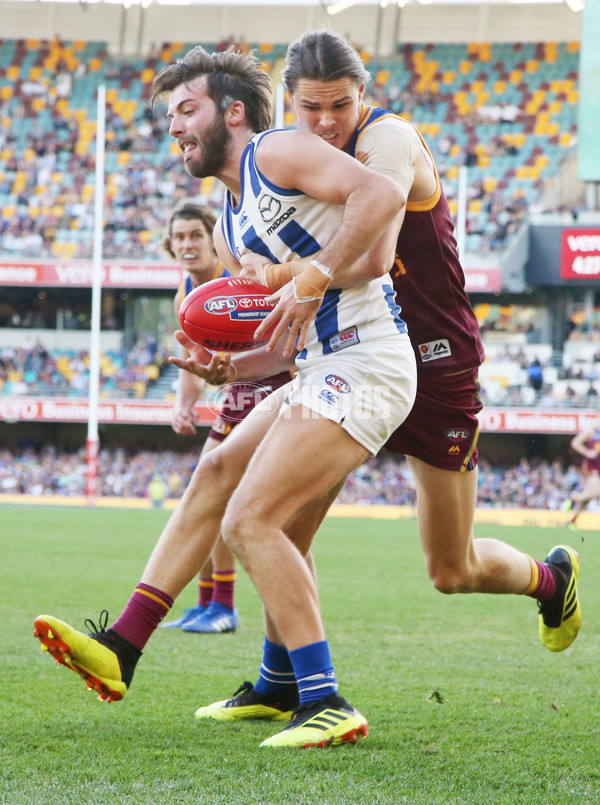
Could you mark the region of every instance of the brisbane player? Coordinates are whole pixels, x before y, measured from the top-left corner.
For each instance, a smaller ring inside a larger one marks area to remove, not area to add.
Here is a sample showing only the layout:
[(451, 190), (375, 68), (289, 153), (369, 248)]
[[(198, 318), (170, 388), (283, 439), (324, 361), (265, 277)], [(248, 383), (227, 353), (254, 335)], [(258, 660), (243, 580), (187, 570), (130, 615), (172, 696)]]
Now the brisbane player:
[(571, 441), (571, 448), (583, 457), (582, 467), (583, 487), (579, 492), (574, 494), (565, 502), (564, 509), (573, 511), (567, 526), (572, 530), (577, 529), (577, 520), (582, 511), (584, 511), (592, 500), (600, 500), (600, 414), (598, 414), (594, 426), (586, 429), (577, 434)]
[[(418, 526), (428, 572), (436, 589), (444, 593), (508, 593), (529, 595), (539, 602), (539, 632), (543, 645), (552, 652), (565, 650), (577, 636), (582, 619), (577, 592), (579, 561), (576, 552), (567, 546), (554, 547), (542, 563), (503, 542), (487, 538), (474, 539), (473, 527), (477, 490), (477, 453), (479, 397), (478, 368), (484, 357), (476, 319), (464, 287), (464, 273), (460, 264), (451, 216), (431, 152), (414, 125), (387, 110), (363, 104), (363, 95), (369, 75), (355, 49), (344, 38), (328, 30), (310, 31), (289, 46), (282, 76), (300, 128), (311, 131), (336, 148), (344, 150), (375, 171), (394, 178), (408, 198), (396, 247), (395, 267), (391, 273), (416, 358), (418, 382), (416, 400), (410, 414), (384, 445), (391, 452), (405, 454), (416, 484)], [(281, 718), (286, 705), (277, 706), (277, 698), (286, 703), (290, 695), (262, 670), (272, 664), (277, 636), (267, 617), (266, 651), (256, 686), (242, 686), (232, 697), (197, 709), (196, 717), (230, 721), (248, 718)], [(302, 261), (294, 261), (284, 274), (283, 269), (246, 255), (243, 274), (274, 288), (301, 269)], [(286, 670), (285, 656), (280, 652), (278, 670)]]

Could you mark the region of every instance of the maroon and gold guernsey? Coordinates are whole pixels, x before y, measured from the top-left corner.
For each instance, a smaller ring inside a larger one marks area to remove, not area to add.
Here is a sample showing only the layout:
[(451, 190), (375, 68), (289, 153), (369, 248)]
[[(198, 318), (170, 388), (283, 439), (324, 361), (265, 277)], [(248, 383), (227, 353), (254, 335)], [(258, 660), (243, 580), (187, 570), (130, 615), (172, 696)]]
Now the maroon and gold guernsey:
[(593, 458), (584, 457), (582, 464), (582, 470), (585, 477), (592, 475), (596, 475), (600, 474), (600, 428), (595, 428), (591, 439), (585, 441), (585, 445), (586, 449), (595, 451), (597, 455)]
[(464, 273), (459, 260), (452, 218), (431, 153), (419, 132), (411, 123), (385, 109), (364, 106), (360, 123), (350, 144), (349, 153), (371, 168), (392, 175), (391, 171), (377, 164), (379, 156), (389, 166), (390, 150), (384, 144), (392, 126), (410, 127), (418, 136), (435, 172), (437, 186), (434, 195), (425, 202), (408, 202), (396, 249), (395, 265), (391, 273), (395, 290), (416, 356), (418, 372), (448, 374), (479, 366), (484, 361), (484, 352), (475, 315), (465, 289)]
[(259, 403), (273, 392), (290, 382), (292, 378), (289, 371), (285, 371), (278, 374), (252, 382), (239, 382), (228, 385), (223, 390), (224, 399), (218, 417), (212, 425), (209, 436), (218, 441), (225, 439), (233, 429), (245, 419), (248, 415)]

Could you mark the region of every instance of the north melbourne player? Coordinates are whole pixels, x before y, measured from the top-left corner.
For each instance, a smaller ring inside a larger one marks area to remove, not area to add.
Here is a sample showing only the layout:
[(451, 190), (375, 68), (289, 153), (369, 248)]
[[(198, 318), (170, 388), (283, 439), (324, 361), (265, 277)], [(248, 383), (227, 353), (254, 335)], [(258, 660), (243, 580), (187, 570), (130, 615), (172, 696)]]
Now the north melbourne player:
[[(202, 458), (177, 511), (172, 515), (124, 612), (111, 627), (86, 636), (50, 615), (36, 618), (35, 631), (45, 647), (108, 700), (125, 696), (143, 647), (180, 592), (209, 557), (219, 527), (256, 586), (288, 653), (299, 694), (299, 705), (288, 728), (262, 743), (268, 747), (325, 746), (354, 741), (367, 732), (367, 720), (340, 695), (321, 618), (315, 581), (305, 560), (283, 531), (300, 515), (321, 504), (352, 470), (381, 447), (406, 416), (414, 400), (416, 384), (415, 360), (387, 272), (393, 264), (393, 247), (406, 197), (395, 181), (374, 172), (307, 132), (268, 132), (271, 104), (270, 81), (251, 54), (212, 53), (197, 47), (176, 63), (162, 69), (154, 81), (154, 96), (167, 95), (171, 134), (177, 139), (188, 171), (196, 177), (217, 176), (228, 187), (217, 251), (227, 266), (252, 251), (280, 263), (296, 257), (308, 258), (300, 273), (277, 292), (277, 308), (258, 328), (264, 332), (279, 319), (267, 349), (235, 359), (241, 377), (258, 377), (287, 367), (294, 356), (298, 373), (292, 384), (266, 398), (220, 446)], [(217, 365), (228, 367), (227, 360), (206, 355), (207, 374)], [(274, 219), (260, 212), (277, 210)]]

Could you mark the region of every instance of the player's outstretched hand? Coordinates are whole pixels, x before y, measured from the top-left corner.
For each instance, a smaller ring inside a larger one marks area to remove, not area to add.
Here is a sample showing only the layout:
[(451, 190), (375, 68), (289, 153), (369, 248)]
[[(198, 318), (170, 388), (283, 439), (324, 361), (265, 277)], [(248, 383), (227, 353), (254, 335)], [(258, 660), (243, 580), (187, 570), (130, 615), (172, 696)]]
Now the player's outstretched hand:
[(181, 369), (185, 370), (203, 379), (213, 385), (220, 385), (234, 381), (236, 373), (231, 364), (231, 353), (212, 353), (203, 347), (192, 342), (182, 330), (176, 330), (175, 335), (176, 339), (189, 353), (189, 358), (180, 358), (173, 356), (168, 357), (169, 362)]
[(181, 407), (174, 410), (172, 415), (171, 424), (173, 431), (179, 435), (195, 435), (198, 423), (198, 416), (197, 412), (194, 408), (186, 407)]
[(276, 306), (262, 322), (255, 332), (254, 337), (259, 340), (277, 323), (271, 335), (266, 347), (267, 352), (272, 352), (282, 336), (288, 334), (282, 354), (286, 359), (293, 354), (294, 348), (299, 351), (304, 348), (310, 324), (314, 320), (323, 299), (299, 302), (296, 297), (293, 281), (289, 283), (275, 293), (267, 300), (277, 302)]

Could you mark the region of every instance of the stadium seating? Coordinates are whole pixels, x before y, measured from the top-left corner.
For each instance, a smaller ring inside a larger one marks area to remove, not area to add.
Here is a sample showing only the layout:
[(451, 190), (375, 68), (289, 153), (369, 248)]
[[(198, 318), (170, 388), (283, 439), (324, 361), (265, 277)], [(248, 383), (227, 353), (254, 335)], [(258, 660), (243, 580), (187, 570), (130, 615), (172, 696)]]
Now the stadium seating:
[[(183, 55), (191, 45), (167, 42), (154, 53), (124, 62), (109, 55), (103, 42), (63, 42), (57, 39), (51, 41), (0, 40), (0, 208), (2, 215), (0, 245), (4, 254), (19, 257), (45, 256), (67, 259), (90, 257), (92, 248), (96, 101), (96, 87), (101, 80), (107, 87), (107, 221), (105, 241), (105, 257), (154, 259), (160, 256), (160, 236), (171, 206), (184, 197), (195, 196), (218, 208), (222, 189), (213, 179), (200, 181), (185, 176), (177, 150), (167, 135), (164, 115), (151, 116), (147, 104), (151, 81), (158, 67)], [(451, 206), (455, 210), (459, 165), (469, 165), (468, 251), (500, 250), (531, 204), (536, 201), (548, 178), (555, 175), (576, 130), (578, 44), (516, 44), (402, 44), (396, 59), (368, 63), (373, 76), (370, 97), (413, 120), (425, 135), (436, 157)], [(252, 44), (268, 71), (285, 55), (285, 44)]]
[[(193, 45), (180, 42), (165, 43), (147, 56), (125, 62), (110, 55), (104, 42), (0, 40), (0, 211), (0, 246), (5, 256), (71, 259), (92, 256), (96, 88), (100, 80), (106, 85), (107, 115), (105, 258), (153, 259), (160, 256), (160, 240), (170, 209), (181, 198), (192, 195), (218, 209), (223, 188), (212, 179), (199, 181), (186, 175), (162, 114), (152, 115), (147, 106), (151, 81), (160, 65), (181, 57)], [(367, 99), (400, 113), (417, 124), (434, 153), (452, 209), (456, 210), (457, 177), (460, 164), (469, 166), (469, 188), (467, 252), (500, 249), (551, 176), (555, 175), (576, 131), (578, 43), (510, 44), (403, 44), (394, 59), (376, 60), (363, 53), (373, 78)], [(590, 340), (568, 342), (558, 366), (550, 345), (529, 343), (529, 335), (512, 322), (507, 333), (503, 308), (479, 305), (478, 317), (486, 343), (487, 361), (480, 371), (488, 403), (585, 405), (600, 387), (593, 364), (600, 350)], [(35, 358), (2, 356), (0, 394), (81, 394), (87, 386), (87, 354), (51, 350), (37, 378), (30, 367)], [(170, 396), (172, 383), (157, 384), (163, 367), (160, 357), (138, 362), (131, 354), (108, 352), (103, 355), (101, 393), (105, 396)], [(269, 71), (284, 58), (286, 45), (238, 42), (240, 49), (253, 48)], [(554, 393), (540, 396), (529, 386), (526, 367), (536, 357), (542, 362), (545, 390), (554, 385)], [(215, 44), (204, 43), (207, 49), (226, 49), (230, 40)], [(294, 125), (288, 111), (287, 124)]]
[[(483, 398), (488, 405), (515, 406), (572, 407), (593, 408), (600, 397), (600, 374), (597, 368), (600, 344), (566, 342), (563, 362), (557, 366), (553, 363), (555, 357), (550, 343), (527, 343), (519, 332), (499, 339), (483, 339), (487, 358), (480, 371)], [(0, 396), (58, 396), (81, 397), (87, 395), (89, 378), (89, 353), (84, 350), (46, 349), (38, 343), (28, 348), (3, 347), (0, 351)], [(170, 349), (155, 346), (148, 336), (140, 336), (137, 343), (127, 350), (107, 350), (100, 355), (100, 397), (106, 399), (127, 398), (173, 400), (177, 371), (165, 360)], [(536, 359), (542, 364), (543, 386), (538, 394), (529, 382), (527, 367)]]
[(499, 44), (408, 44), (400, 46), (399, 59), (393, 63), (374, 61), (368, 64), (374, 78), (374, 95), (378, 101), (388, 101), (390, 108), (413, 121), (425, 136), (437, 158), (446, 193), (455, 213), (459, 165), (467, 164), (469, 186), (467, 251), (488, 251), (501, 248), (531, 205), (538, 199), (548, 180), (557, 174), (566, 150), (575, 142), (579, 43), (503, 43)]
[[(29, 348), (18, 348), (4, 347), (0, 352), (0, 396), (41, 396), (82, 397), (87, 395), (89, 384), (89, 352), (82, 350), (46, 350), (40, 342)], [(141, 337), (130, 349), (117, 351), (109, 350), (100, 354), (100, 397), (112, 399), (128, 397), (141, 398), (151, 395), (152, 388), (157, 385), (162, 373), (172, 367), (166, 360), (168, 350), (159, 348), (146, 337)], [(171, 397), (170, 391), (161, 395), (163, 399)]]
[[(579, 470), (568, 461), (551, 463), (541, 458), (523, 459), (517, 465), (493, 465), (481, 458), (479, 468), (478, 507), (512, 507), (557, 510), (580, 480)], [(99, 451), (99, 494), (105, 497), (143, 498), (148, 496), (148, 486), (154, 475), (159, 474), (169, 489), (169, 497), (178, 499), (184, 491), (198, 460), (197, 449), (184, 453), (168, 450), (154, 451), (104, 448)], [(54, 494), (80, 496), (85, 495), (85, 449), (72, 452), (45, 445), (41, 450), (28, 447), (15, 450), (0, 447), (0, 495), (25, 494), (46, 496)], [(415, 506), (416, 492), (406, 460), (388, 454), (368, 460), (350, 474), (336, 503), (367, 506), (375, 504)], [(590, 510), (598, 510), (598, 505), (591, 504)]]

